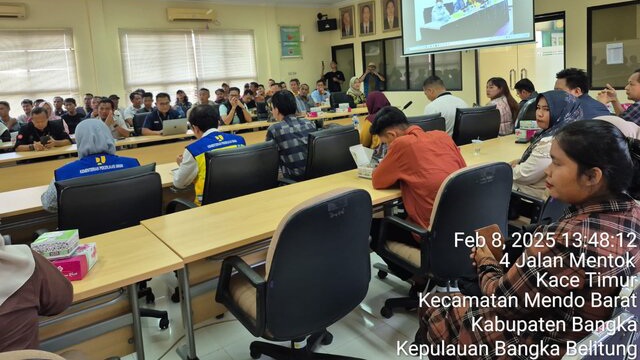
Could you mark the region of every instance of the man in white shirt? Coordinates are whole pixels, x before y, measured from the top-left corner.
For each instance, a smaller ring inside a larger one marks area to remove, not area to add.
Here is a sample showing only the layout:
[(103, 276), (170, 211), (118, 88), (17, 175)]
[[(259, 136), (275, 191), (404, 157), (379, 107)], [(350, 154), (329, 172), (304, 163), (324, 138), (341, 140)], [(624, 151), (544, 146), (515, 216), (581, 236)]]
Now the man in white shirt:
[(132, 92), (129, 96), (130, 100), (132, 104), (124, 110), (124, 119), (128, 126), (133, 126), (133, 120), (135, 116), (141, 108), (142, 102), (142, 96), (136, 92)]
[(441, 116), (445, 118), (446, 126), (446, 132), (450, 135), (452, 135), (455, 122), (456, 110), (458, 108), (465, 108), (469, 107), (465, 101), (452, 95), (451, 93), (447, 91), (443, 81), (437, 76), (431, 76), (423, 82), (423, 90), (430, 103), (426, 105), (424, 112), (426, 114), (430, 114), (441, 113)]
[(104, 98), (100, 100), (98, 107), (98, 115), (96, 118), (104, 122), (111, 132), (114, 139), (128, 137), (130, 134), (125, 122), (121, 117), (114, 116), (114, 105), (112, 101), (108, 98)]

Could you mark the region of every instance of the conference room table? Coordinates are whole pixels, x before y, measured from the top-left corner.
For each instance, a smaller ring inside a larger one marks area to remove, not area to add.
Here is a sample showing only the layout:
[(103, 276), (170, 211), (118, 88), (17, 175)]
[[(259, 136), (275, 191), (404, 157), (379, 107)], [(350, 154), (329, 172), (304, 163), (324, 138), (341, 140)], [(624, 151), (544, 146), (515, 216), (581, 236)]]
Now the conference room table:
[[(64, 321), (73, 321), (72, 314), (82, 315), (84, 311), (74, 312), (74, 305), (82, 307), (82, 302), (123, 288), (127, 288), (131, 313), (124, 323), (121, 319), (121, 324), (132, 324), (135, 350), (138, 360), (144, 359), (144, 353), (137, 290), (136, 284), (149, 278), (174, 271), (181, 271), (184, 262), (170, 249), (143, 226), (138, 225), (132, 227), (82, 239), (81, 243), (96, 243), (98, 260), (94, 266), (82, 280), (72, 282), (73, 288), (73, 303), (72, 307), (58, 316), (41, 321), (41, 329), (51, 326), (65, 327)], [(66, 335), (47, 337), (41, 340), (42, 348), (49, 351), (61, 351), (91, 339), (95, 334), (84, 328), (78, 328), (72, 336)], [(104, 344), (100, 348), (89, 348), (92, 357), (97, 358), (100, 352), (104, 352), (104, 357), (114, 356), (111, 347), (117, 344)], [(99, 307), (93, 310), (100, 311)]]
[[(185, 267), (179, 282), (184, 299), (182, 303), (187, 345), (178, 351), (183, 358), (195, 358), (196, 354), (193, 326), (189, 277), (189, 266), (198, 261), (221, 254), (229, 254), (271, 237), (282, 218), (293, 208), (302, 202), (313, 197), (338, 188), (356, 188), (366, 190), (371, 196), (374, 207), (380, 207), (385, 203), (400, 198), (401, 194), (398, 188), (379, 190), (374, 189), (370, 180), (357, 177), (357, 169), (335, 174), (224, 201), (181, 212), (142, 221), (141, 223), (176, 253), (183, 260)], [(475, 154), (475, 143), (459, 147), (468, 166), (485, 162), (510, 161), (520, 156), (527, 146), (514, 143), (516, 136), (507, 136), (482, 142), (479, 154)], [(260, 214), (253, 216), (246, 216), (246, 214)]]

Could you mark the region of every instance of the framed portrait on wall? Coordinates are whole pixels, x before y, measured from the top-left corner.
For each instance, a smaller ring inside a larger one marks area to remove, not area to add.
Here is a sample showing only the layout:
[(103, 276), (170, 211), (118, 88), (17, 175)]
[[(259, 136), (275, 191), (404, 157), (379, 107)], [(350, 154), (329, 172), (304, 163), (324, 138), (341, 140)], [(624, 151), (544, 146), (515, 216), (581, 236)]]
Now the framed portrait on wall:
[(355, 35), (355, 6), (351, 5), (352, 6), (344, 7), (339, 9), (340, 19), (341, 38), (344, 39), (349, 38), (353, 38)]
[(370, 1), (362, 3), (358, 4), (359, 24), (359, 35), (364, 36), (375, 35), (375, 1)]
[(380, 5), (381, 13), (383, 20), (383, 32), (394, 31), (399, 30), (401, 26), (401, 0), (380, 0)]

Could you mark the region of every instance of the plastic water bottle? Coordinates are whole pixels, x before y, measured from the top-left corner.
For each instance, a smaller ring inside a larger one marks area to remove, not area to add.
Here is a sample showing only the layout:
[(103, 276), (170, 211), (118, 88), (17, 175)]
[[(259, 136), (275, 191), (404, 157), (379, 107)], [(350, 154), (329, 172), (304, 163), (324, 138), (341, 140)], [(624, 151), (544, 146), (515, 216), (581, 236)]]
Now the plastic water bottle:
[(356, 130), (360, 131), (360, 124), (358, 116), (355, 113), (352, 118), (353, 125)]

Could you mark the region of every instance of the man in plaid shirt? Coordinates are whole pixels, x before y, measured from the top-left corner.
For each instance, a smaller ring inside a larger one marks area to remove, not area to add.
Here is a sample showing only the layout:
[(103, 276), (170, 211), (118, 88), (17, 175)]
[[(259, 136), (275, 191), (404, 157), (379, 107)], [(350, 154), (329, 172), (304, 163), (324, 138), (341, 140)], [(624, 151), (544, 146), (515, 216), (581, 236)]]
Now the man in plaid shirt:
[(640, 69), (636, 69), (631, 75), (628, 80), (628, 83), (625, 88), (628, 99), (634, 101), (625, 111), (617, 97), (617, 94), (614, 88), (610, 84), (606, 84), (606, 88), (599, 93), (598, 99), (605, 104), (611, 103), (615, 111), (616, 115), (640, 125)]

